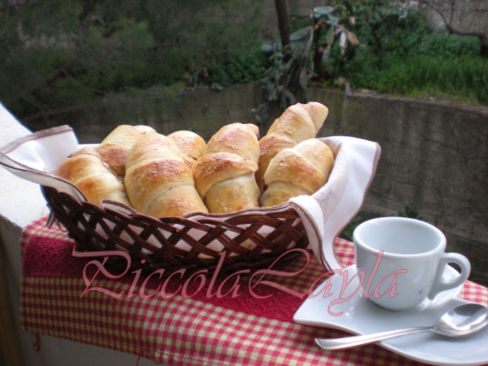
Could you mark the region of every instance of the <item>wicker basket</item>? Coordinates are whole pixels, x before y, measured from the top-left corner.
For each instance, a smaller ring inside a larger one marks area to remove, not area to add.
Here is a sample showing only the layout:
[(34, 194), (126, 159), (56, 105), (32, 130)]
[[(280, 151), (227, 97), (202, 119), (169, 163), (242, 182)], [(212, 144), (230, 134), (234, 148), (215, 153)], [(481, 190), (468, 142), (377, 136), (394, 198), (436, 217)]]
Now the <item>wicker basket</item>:
[(103, 207), (87, 202), (79, 202), (70, 195), (49, 187), (42, 187), (43, 192), (55, 217), (67, 230), (70, 236), (76, 241), (78, 250), (89, 251), (124, 250), (130, 254), (132, 261), (131, 268), (192, 267), (214, 267), (224, 254), (224, 268), (253, 267), (266, 265), (289, 249), (306, 247), (308, 243), (307, 237), (301, 220), (295, 209), (288, 206), (279, 206), (271, 210), (260, 209), (223, 216), (211, 215), (191, 215), (187, 217), (168, 217), (159, 219), (132, 211), (125, 206), (107, 202)]
[(66, 228), (69, 234), (76, 242), (78, 251), (97, 251), (120, 250), (130, 254), (131, 268), (212, 267), (223, 262), (222, 268), (249, 267), (264, 266), (294, 248), (304, 248), (310, 245), (315, 255), (326, 268), (331, 269), (339, 266), (335, 258), (332, 244), (335, 237), (360, 208), (365, 194), (374, 175), (381, 150), (378, 144), (369, 141), (348, 137), (329, 137), (323, 139), (332, 149), (337, 158), (328, 183), (311, 196), (302, 196), (275, 207), (259, 208), (220, 215), (204, 214), (194, 214), (183, 217), (156, 218), (141, 214), (124, 205), (113, 202), (105, 202), (100, 206), (89, 203), (73, 185), (47, 172), (55, 171), (62, 159), (80, 147), (70, 126), (60, 126), (37, 132), (12, 142), (0, 149), (0, 164), (12, 173), (42, 186), (42, 190), (56, 219)]

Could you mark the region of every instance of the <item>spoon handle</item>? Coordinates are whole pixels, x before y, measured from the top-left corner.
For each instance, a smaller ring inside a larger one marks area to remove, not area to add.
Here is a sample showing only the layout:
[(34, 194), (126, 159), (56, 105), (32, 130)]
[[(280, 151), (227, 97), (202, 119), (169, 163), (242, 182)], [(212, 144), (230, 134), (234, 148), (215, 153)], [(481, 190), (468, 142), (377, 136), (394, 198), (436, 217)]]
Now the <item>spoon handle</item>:
[(337, 338), (315, 338), (315, 342), (322, 348), (328, 350), (339, 350), (362, 345), (392, 338), (405, 335), (431, 330), (432, 326), (424, 326), (426, 327), (421, 327), (393, 330), (364, 335), (360, 335)]

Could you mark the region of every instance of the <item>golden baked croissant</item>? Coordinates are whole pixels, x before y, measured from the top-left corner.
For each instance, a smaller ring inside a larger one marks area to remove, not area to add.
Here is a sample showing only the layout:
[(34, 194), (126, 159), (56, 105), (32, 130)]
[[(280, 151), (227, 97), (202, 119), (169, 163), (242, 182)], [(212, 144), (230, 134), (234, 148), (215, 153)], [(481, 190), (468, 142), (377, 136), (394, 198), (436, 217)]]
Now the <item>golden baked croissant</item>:
[(204, 154), (206, 148), (206, 144), (203, 138), (194, 132), (187, 130), (178, 130), (166, 136), (175, 142), (177, 146), (182, 154), (184, 155), (185, 161), (191, 168), (196, 164), (196, 160)]
[(137, 141), (140, 138), (149, 133), (153, 133), (156, 131), (149, 126), (141, 125), (131, 126), (133, 125), (120, 125), (106, 136), (97, 149), (103, 161), (119, 176), (123, 177), (125, 173), (125, 165), (127, 156), (130, 150)]
[(215, 213), (224, 213), (251, 208), (258, 206), (259, 191), (255, 179), (255, 175), (259, 153), (258, 135), (259, 131), (257, 126), (252, 124), (232, 123), (221, 128), (217, 133), (212, 136), (207, 145), (205, 155), (198, 159), (194, 171), (195, 183), (198, 191), (205, 202), (210, 212)]
[(304, 140), (315, 137), (322, 126), (328, 114), (328, 108), (322, 104), (317, 102), (310, 102), (306, 104), (296, 104), (287, 108), (283, 114), (272, 123), (265, 136), (260, 139), (259, 143), (260, 147), (259, 168), (256, 174), (256, 179), (261, 190), (263, 190), (263, 177), (270, 161), (279, 151), (287, 147), (291, 147)]
[(111, 200), (120, 202), (129, 205), (122, 181), (103, 163), (100, 156), (95, 149), (86, 147), (74, 153), (63, 161), (56, 171), (57, 175), (67, 180), (77, 187), (85, 196), (89, 202), (96, 204), (100, 204), (102, 200)]
[(278, 205), (286, 201), (290, 198), (300, 195), (308, 195), (312, 194), (325, 184), (332, 169), (334, 162), (334, 157), (332, 152), (326, 144), (317, 139), (313, 138), (301, 142), (291, 148), (286, 148), (277, 153), (271, 160), (264, 175), (264, 182), (265, 190), (259, 201), (264, 207)]
[(127, 158), (124, 182), (129, 199), (133, 207), (142, 213), (156, 217), (177, 216), (183, 216), (187, 214), (199, 212), (208, 212), (195, 187), (191, 169), (185, 162), (175, 143), (166, 136), (156, 133), (148, 134), (134, 145)]

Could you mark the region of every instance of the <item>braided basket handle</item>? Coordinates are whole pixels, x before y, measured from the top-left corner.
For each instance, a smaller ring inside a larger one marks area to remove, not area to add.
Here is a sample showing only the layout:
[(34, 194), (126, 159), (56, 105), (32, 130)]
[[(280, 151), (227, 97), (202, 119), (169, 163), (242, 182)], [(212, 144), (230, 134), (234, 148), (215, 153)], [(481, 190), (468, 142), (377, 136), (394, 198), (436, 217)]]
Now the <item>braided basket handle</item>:
[(73, 185), (67, 181), (49, 173), (56, 168), (63, 159), (78, 148), (78, 142), (71, 127), (65, 125), (39, 131), (18, 139), (0, 148), (0, 164), (9, 172), (19, 177), (40, 185), (51, 187), (60, 192), (64, 192), (71, 195), (79, 202), (87, 201), (84, 195)]

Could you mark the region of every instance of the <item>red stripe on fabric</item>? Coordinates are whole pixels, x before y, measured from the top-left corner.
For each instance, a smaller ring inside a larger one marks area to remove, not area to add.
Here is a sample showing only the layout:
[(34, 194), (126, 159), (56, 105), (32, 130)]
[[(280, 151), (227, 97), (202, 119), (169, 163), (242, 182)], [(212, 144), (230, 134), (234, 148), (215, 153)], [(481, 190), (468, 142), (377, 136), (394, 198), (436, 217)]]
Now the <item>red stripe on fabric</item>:
[[(138, 297), (128, 298), (127, 293), (135, 275), (129, 274), (122, 280), (97, 280), (94, 284), (115, 291), (125, 291), (120, 301), (99, 292), (88, 292), (80, 299), (85, 286), (81, 276), (86, 261), (71, 257), (71, 251), (74, 243), (56, 227), (46, 228), (42, 219), (26, 228), (22, 236), (24, 273), (21, 291), (21, 322), (26, 330), (132, 353), (162, 363), (175, 365), (234, 364), (246, 365), (267, 363), (279, 365), (298, 364), (341, 364), (362, 365), (379, 363), (397, 365), (412, 365), (417, 364), (375, 346), (362, 347), (348, 352), (325, 353), (316, 348), (313, 341), (314, 337), (327, 337), (342, 336), (342, 331), (302, 326), (293, 323), (292, 316), (303, 300), (277, 289), (261, 288), (264, 293), (272, 295), (267, 299), (255, 299), (250, 293), (247, 284), (248, 278), (242, 278), (241, 297), (207, 298), (208, 283), (189, 300), (178, 295), (167, 301), (156, 297), (144, 300)], [(313, 259), (304, 272), (295, 278), (274, 280), (288, 288), (304, 290), (325, 270)], [(488, 304), (488, 290), (467, 280), (461, 297)], [(335, 243), (339, 260), (344, 266), (352, 263), (354, 255), (351, 243), (338, 239)], [(39, 252), (49, 252), (45, 260), (36, 260)], [(159, 285), (160, 280), (156, 279), (149, 284), (148, 291)], [(168, 286), (174, 290), (179, 284), (175, 281)], [(197, 284), (188, 287), (190, 292), (195, 291)], [(68, 265), (60, 266), (65, 260)]]

